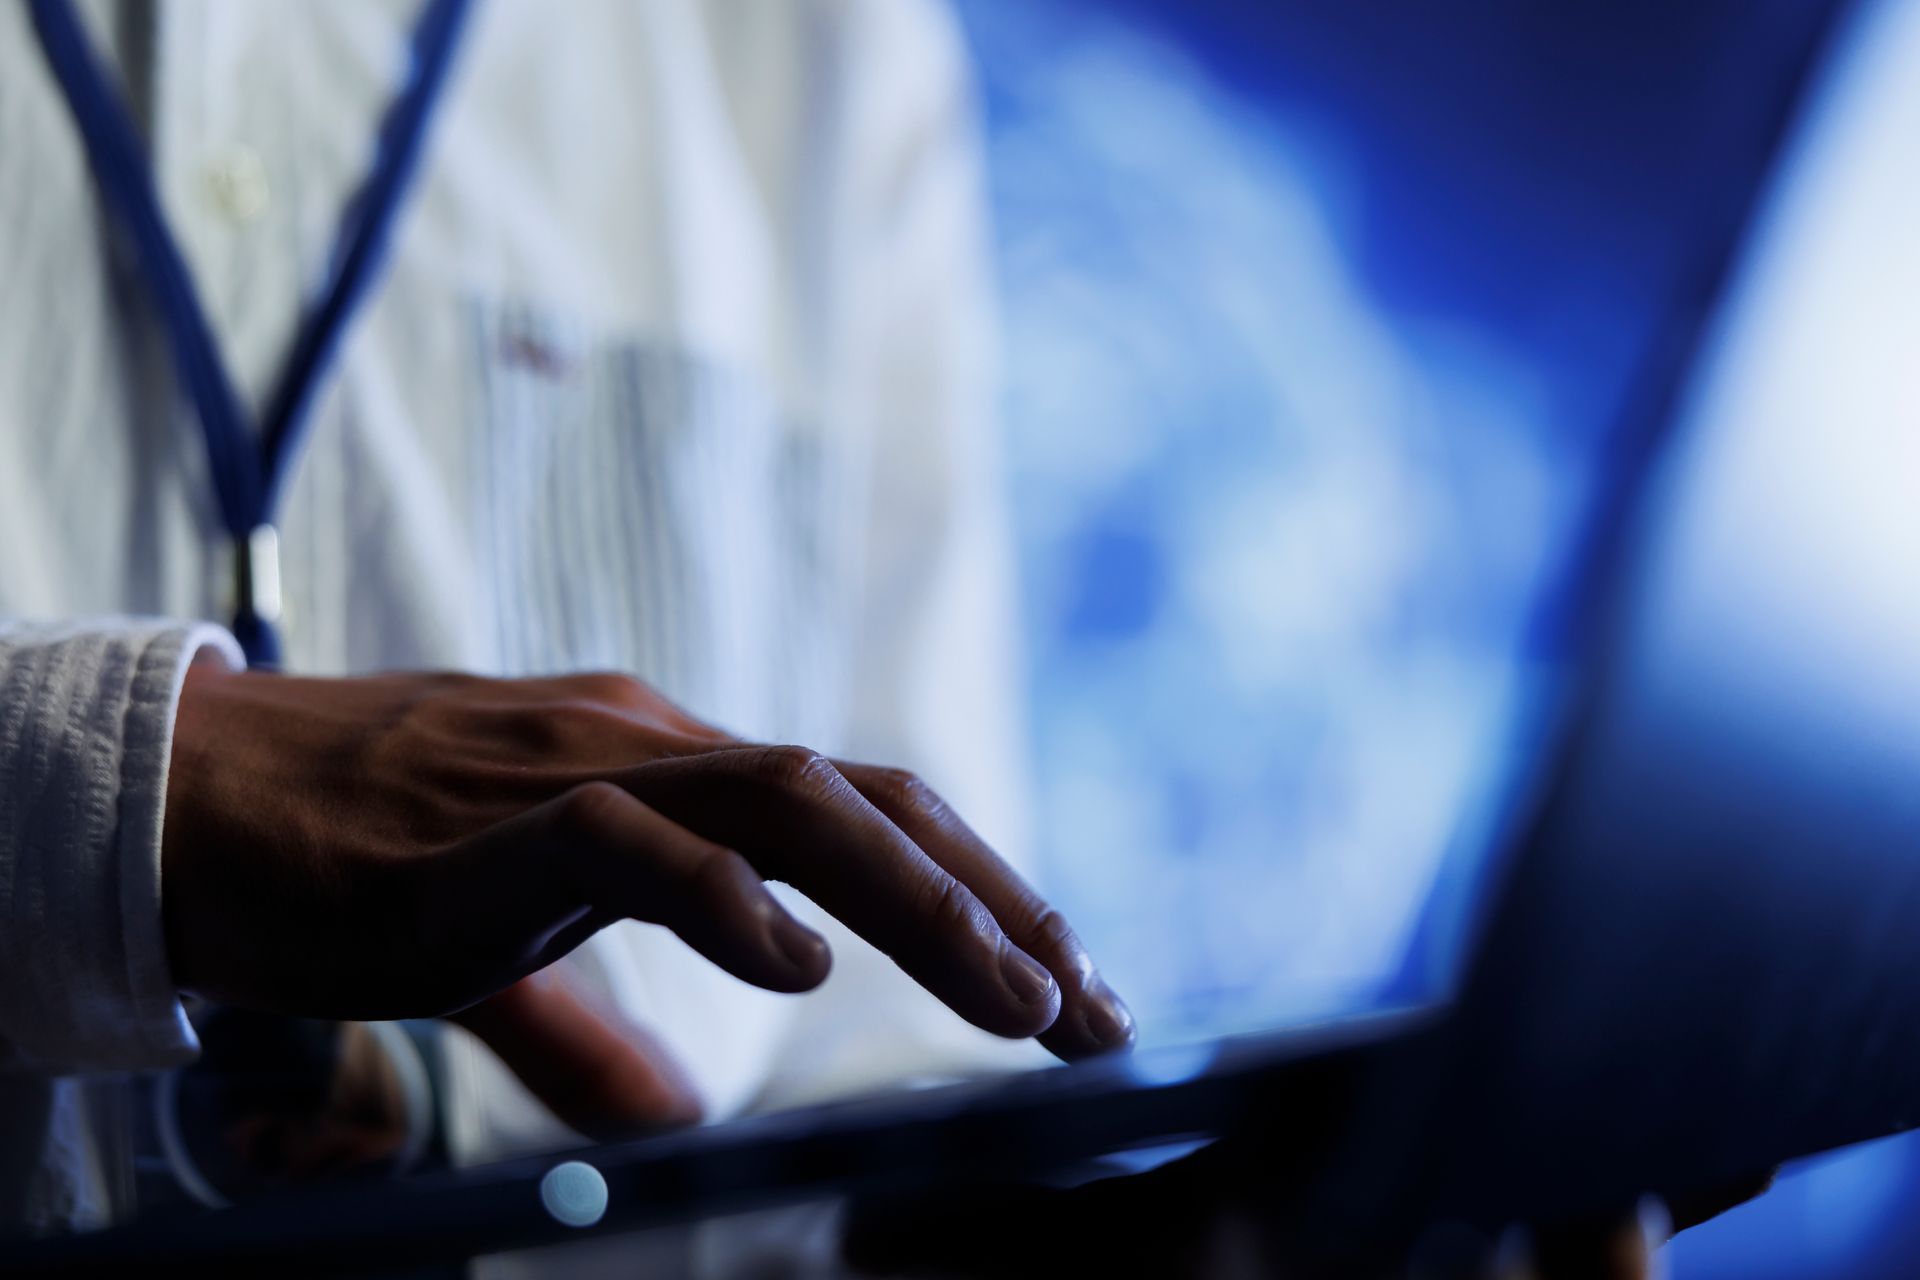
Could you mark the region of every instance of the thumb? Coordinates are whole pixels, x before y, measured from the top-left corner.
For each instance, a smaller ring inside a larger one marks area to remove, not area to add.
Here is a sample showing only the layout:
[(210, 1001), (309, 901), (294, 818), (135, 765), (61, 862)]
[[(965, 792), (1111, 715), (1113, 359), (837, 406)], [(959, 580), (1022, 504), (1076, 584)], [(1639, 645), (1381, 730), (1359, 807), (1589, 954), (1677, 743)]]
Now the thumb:
[(703, 1117), (702, 1101), (683, 1068), (655, 1036), (590, 995), (562, 962), (530, 975), (449, 1019), (477, 1035), (560, 1121), (588, 1137), (599, 1140), (694, 1125)]

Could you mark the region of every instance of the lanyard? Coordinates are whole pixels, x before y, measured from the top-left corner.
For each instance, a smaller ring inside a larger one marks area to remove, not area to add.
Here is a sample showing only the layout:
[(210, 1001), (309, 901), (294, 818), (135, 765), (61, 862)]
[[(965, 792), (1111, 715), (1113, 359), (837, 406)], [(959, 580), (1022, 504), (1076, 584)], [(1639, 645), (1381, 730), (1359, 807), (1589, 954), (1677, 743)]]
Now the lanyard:
[(278, 665), (279, 577), (274, 519), (285, 479), (300, 451), (317, 394), (356, 312), (370, 293), (385, 260), (396, 216), (419, 166), (426, 133), (471, 0), (428, 0), (412, 37), (409, 79), (383, 119), (371, 172), (343, 212), (327, 281), (300, 325), (290, 355), (257, 426), (250, 421), (217, 347), (182, 254), (165, 221), (144, 147), (123, 99), (112, 89), (67, 0), (31, 0), (35, 32), (84, 139), (101, 197), (128, 236), (167, 332), (177, 375), (194, 404), (203, 432), (221, 518), (235, 549), (236, 611), (232, 628), (252, 664)]

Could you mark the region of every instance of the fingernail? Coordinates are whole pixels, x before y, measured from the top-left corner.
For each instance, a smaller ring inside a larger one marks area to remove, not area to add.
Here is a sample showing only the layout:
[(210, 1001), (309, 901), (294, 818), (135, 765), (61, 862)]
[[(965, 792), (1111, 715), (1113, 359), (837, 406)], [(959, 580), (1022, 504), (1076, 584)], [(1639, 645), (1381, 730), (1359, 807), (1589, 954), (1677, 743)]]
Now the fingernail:
[(1016, 998), (1024, 1005), (1035, 1005), (1043, 1003), (1051, 997), (1055, 984), (1047, 970), (1008, 940), (1003, 940), (1000, 956), (1000, 965), (1005, 983)]
[(1100, 981), (1092, 991), (1084, 1010), (1084, 1022), (1089, 1033), (1098, 1044), (1108, 1048), (1119, 1048), (1132, 1042), (1135, 1024), (1133, 1016), (1123, 1001)]
[(773, 941), (792, 967), (803, 974), (811, 975), (819, 971), (826, 957), (827, 945), (823, 938), (783, 911), (773, 917), (770, 928)]

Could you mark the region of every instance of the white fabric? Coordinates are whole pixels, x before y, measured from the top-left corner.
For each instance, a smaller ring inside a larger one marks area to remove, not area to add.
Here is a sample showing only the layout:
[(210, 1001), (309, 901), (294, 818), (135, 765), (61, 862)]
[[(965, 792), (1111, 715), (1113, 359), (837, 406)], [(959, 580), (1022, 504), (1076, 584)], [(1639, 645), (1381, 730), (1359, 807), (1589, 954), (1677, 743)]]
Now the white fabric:
[(160, 923), (160, 844), (172, 719), (186, 665), (207, 644), (239, 664), (238, 649), (224, 632), (205, 626), (109, 620), (63, 626), (0, 625), (0, 869), (0, 973), (0, 1067), (14, 1072), (49, 1068), (116, 1069), (186, 1061), (198, 1049), (169, 978)]
[[(390, 273), (349, 340), (282, 512), (287, 666), (311, 674), (436, 666), (502, 674), (622, 668), (737, 732), (914, 766), (1004, 847), (1022, 832), (1004, 537), (987, 416), (992, 371), (973, 101), (951, 22), (930, 0), (569, 0), (483, 0), (456, 68)], [(159, 327), (100, 209), (67, 108), (41, 61), (24, 4), (0, 6), (0, 618), (27, 620), (0, 639), (0, 887), (6, 968), (0, 1038), (39, 1067), (0, 1097), (7, 1160), (58, 1111), (49, 1073), (166, 1065), (190, 1050), (159, 950), (157, 840), (174, 691), (190, 650), (227, 639), (179, 620), (225, 617), (228, 572), (199, 432), (174, 389)], [(89, 0), (81, 8), (147, 124), (161, 194), (238, 384), (256, 407), (264, 398), (399, 75), (416, 0), (169, 0), (165, 5)], [(686, 1060), (716, 1115), (978, 1067), (1008, 1050), (939, 1008), (869, 949), (835, 929), (836, 971), (824, 992), (798, 1000), (747, 990), (660, 932), (620, 925), (588, 948), (602, 985)], [(484, 1054), (463, 1040), (453, 1054), (457, 1152), (468, 1160), (566, 1136)], [(40, 1218), (87, 1217), (83, 1149), (119, 1140), (99, 1125), (35, 1153)], [(173, 622), (70, 622), (130, 613)], [(48, 1193), (48, 1163), (77, 1172)]]
[(237, 664), (238, 647), (217, 627), (102, 618), (65, 626), (0, 623), (0, 975), (0, 1221), (36, 1230), (104, 1221), (124, 1139), (113, 1119), (100, 1120), (95, 1096), (70, 1073), (159, 1066), (189, 1060), (198, 1047), (170, 979), (162, 934), (160, 848), (172, 721), (186, 667), (204, 647)]

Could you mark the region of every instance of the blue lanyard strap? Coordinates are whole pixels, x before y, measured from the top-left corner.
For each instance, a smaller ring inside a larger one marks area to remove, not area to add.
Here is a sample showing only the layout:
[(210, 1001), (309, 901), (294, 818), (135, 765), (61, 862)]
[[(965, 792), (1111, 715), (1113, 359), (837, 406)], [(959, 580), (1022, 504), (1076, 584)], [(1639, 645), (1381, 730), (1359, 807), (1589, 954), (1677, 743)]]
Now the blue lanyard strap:
[(370, 174), (345, 210), (333, 252), (329, 280), (303, 321), (256, 433), (221, 357), (186, 264), (161, 210), (145, 148), (123, 100), (112, 88), (67, 0), (31, 0), (35, 31), (85, 142), (103, 201), (127, 233), (165, 326), (177, 372), (201, 423), (222, 521), (236, 548), (237, 607), (233, 630), (253, 663), (272, 666), (280, 660), (272, 607), (261, 588), (274, 538), (272, 526), (285, 479), (303, 443), (318, 389), (337, 357), (344, 334), (384, 266), (397, 214), (418, 171), (426, 137), (471, 0), (428, 0), (412, 38), (409, 80), (384, 117)]

